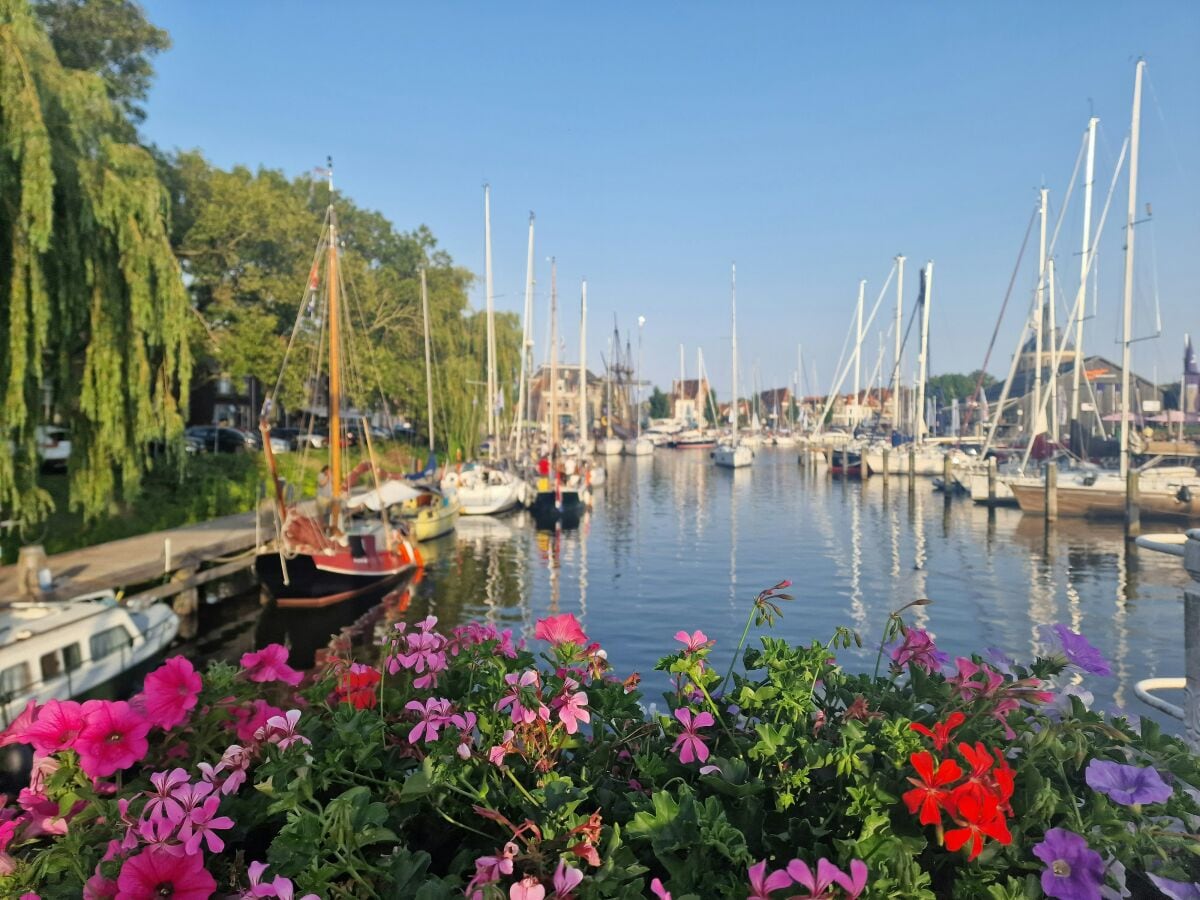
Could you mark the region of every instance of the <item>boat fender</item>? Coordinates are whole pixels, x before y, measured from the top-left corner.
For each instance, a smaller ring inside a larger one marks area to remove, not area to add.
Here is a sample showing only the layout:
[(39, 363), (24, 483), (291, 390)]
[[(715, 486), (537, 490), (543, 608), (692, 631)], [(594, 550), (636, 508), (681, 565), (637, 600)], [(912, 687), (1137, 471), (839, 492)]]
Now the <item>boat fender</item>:
[(1191, 503), (1193, 496), (1189, 485), (1182, 485), (1176, 495), (1176, 499), (1180, 502), (1186, 504)]

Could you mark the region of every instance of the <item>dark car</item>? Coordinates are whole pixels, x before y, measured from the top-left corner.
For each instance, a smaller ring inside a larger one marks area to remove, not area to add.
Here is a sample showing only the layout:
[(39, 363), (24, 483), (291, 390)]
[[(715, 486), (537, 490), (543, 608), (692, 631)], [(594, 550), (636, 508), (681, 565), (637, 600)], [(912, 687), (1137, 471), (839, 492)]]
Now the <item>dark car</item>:
[(258, 445), (250, 434), (230, 427), (218, 426), (192, 426), (185, 431), (185, 439), (191, 444), (204, 452), (218, 452), (229, 453), (244, 452), (258, 449)]
[(272, 438), (285, 440), (292, 450), (298, 449), (302, 442), (301, 437), (308, 433), (300, 428), (290, 427), (278, 427), (272, 428), (270, 433)]

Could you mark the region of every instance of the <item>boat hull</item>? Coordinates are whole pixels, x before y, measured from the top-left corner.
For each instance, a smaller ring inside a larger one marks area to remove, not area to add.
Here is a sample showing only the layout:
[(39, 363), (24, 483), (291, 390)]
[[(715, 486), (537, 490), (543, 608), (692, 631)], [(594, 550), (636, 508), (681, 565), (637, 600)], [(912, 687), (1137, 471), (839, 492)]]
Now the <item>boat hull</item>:
[(410, 563), (382, 570), (353, 572), (332, 570), (319, 567), (313, 555), (299, 554), (285, 561), (276, 553), (257, 555), (255, 562), (255, 570), (261, 586), (280, 608), (319, 608), (359, 598), (377, 589), (381, 594), (396, 584), (415, 567)]
[(637, 457), (651, 455), (654, 449), (654, 443), (645, 437), (641, 439), (626, 441), (623, 448), (624, 455)]
[(597, 442), (595, 451), (598, 455), (605, 456), (618, 456), (622, 454), (623, 448), (623, 442), (617, 438), (606, 438)]
[(754, 458), (754, 454), (751, 448), (743, 444), (733, 446), (723, 445), (717, 447), (713, 452), (713, 460), (716, 466), (726, 468), (739, 468), (751, 466)]
[(566, 529), (575, 528), (579, 525), (586, 507), (583, 498), (577, 490), (564, 490), (558, 497), (554, 491), (538, 491), (530, 510), (538, 530), (553, 530), (560, 527)]
[[(1125, 493), (1118, 490), (1058, 486), (1057, 491), (1058, 516), (1098, 519), (1122, 519), (1125, 513)], [(1188, 499), (1181, 500), (1178, 492), (1142, 490), (1139, 494), (1139, 517), (1171, 521), (1189, 521), (1200, 520), (1200, 491), (1192, 490)], [(1022, 512), (1045, 515), (1045, 489), (1043, 484), (1027, 484), (1011, 483), (1011, 489)]]
[(852, 451), (839, 451), (832, 454), (832, 459), (829, 464), (829, 473), (835, 477), (860, 478), (864, 475), (862, 454)]

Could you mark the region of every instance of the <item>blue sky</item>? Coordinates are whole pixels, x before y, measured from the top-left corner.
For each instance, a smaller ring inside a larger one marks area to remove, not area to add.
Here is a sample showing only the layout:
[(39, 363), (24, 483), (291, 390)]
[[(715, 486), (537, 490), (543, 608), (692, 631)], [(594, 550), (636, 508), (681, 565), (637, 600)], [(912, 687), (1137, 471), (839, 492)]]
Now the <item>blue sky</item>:
[[(483, 305), (482, 184), (492, 184), (496, 303), (517, 311), (522, 306), (527, 213), (537, 212), (538, 340), (544, 337), (550, 254), (558, 257), (564, 343), (577, 358), (578, 280), (589, 280), (589, 361), (597, 366), (616, 312), (624, 329), (645, 314), (645, 374), (664, 386), (678, 369), (678, 344), (686, 344), (689, 376), (700, 344), (716, 387), (725, 395), (729, 381), (729, 263), (738, 262), (740, 378), (747, 385), (756, 366), (763, 386), (791, 380), (798, 342), (826, 388), (848, 327), (860, 278), (872, 302), (899, 251), (909, 258), (905, 294), (911, 308), (919, 264), (935, 260), (930, 362), (934, 372), (975, 370), (981, 363), (1039, 186), (1045, 181), (1057, 213), (1091, 112), (1101, 117), (1095, 200), (1098, 215), (1129, 120), (1135, 59), (1147, 58), (1139, 200), (1153, 203), (1153, 224), (1138, 227), (1136, 332), (1153, 334), (1161, 312), (1163, 338), (1137, 344), (1135, 366), (1147, 376), (1177, 377), (1183, 332), (1200, 333), (1200, 6), (1194, 2), (941, 4), (659, 3), (190, 3), (156, 0), (145, 3), (150, 19), (170, 32), (175, 46), (159, 58), (144, 134), (164, 147), (201, 148), (217, 165), (263, 165), (298, 174), (334, 156), (339, 187), (405, 229), (427, 223), (454, 258), (480, 275), (471, 299)], [(1085, 339), (1088, 350), (1117, 356), (1125, 185), (1122, 177), (1099, 249), (1099, 310)], [(989, 370), (1004, 373), (1036, 277), (1030, 248)], [(1061, 279), (1078, 279), (1081, 193), (1077, 189), (1056, 251)], [(864, 370), (873, 369), (879, 341), (873, 331), (866, 342)]]

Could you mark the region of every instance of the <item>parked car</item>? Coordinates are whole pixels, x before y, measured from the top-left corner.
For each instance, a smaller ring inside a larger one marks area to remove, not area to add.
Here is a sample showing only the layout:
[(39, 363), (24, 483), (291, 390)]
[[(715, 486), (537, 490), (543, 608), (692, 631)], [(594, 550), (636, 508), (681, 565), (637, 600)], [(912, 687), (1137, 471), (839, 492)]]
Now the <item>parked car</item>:
[(193, 426), (185, 430), (185, 440), (190, 443), (195, 442), (203, 452), (218, 452), (229, 453), (253, 451), (259, 449), (259, 444), (250, 433), (226, 426)]
[(314, 449), (322, 449), (328, 446), (328, 433), (325, 429), (319, 428), (311, 428), (307, 432), (303, 432), (297, 436), (296, 440), (297, 446), (305, 444)]
[(301, 439), (303, 433), (301, 429), (293, 427), (278, 427), (271, 429), (272, 448), (278, 452), (283, 452), (278, 449), (277, 441), (286, 442), (287, 446), (283, 450), (296, 450), (303, 442)]
[(35, 437), (39, 459), (42, 467), (47, 469), (56, 468), (65, 469), (71, 452), (70, 434), (67, 429), (57, 426), (38, 426), (35, 430)]
[(415, 435), (415, 430), (411, 423), (407, 421), (403, 421), (394, 425), (392, 429), (393, 436), (397, 439), (408, 438)]

